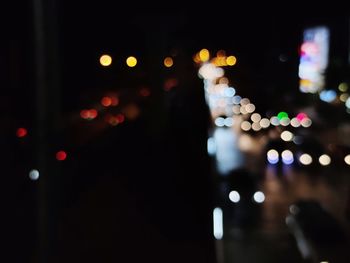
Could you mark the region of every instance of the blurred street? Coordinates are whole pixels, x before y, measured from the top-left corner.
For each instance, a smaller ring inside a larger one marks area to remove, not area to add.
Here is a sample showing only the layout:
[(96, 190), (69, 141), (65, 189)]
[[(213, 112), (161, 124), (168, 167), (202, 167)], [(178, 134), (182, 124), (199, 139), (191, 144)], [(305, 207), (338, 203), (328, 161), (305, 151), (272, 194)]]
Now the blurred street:
[(67, 262), (137, 262), (280, 263), (346, 263), (350, 257), (350, 34), (350, 14), (312, 13), (298, 14), (284, 10), (269, 14), (239, 10), (229, 13), (223, 5), (217, 11), (171, 7), (157, 9), (145, 8), (124, 9), (106, 1), (79, 3), (80, 1), (34, 0), (27, 2), (20, 8), (13, 3), (6, 4), (0, 16), (4, 40), (0, 44), (0, 78), (1, 98), (0, 133), (3, 180), (1, 187), (3, 209), (5, 252), (0, 255), (0, 262), (56, 263)]

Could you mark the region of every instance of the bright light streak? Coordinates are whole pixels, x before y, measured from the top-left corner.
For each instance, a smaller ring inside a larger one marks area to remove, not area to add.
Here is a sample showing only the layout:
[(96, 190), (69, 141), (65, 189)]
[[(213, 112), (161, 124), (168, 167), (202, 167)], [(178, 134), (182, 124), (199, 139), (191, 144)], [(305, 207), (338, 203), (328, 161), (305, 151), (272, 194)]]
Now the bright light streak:
[(270, 149), (267, 153), (267, 159), (270, 164), (274, 164), (278, 163), (279, 159), (279, 153), (274, 149)]
[(221, 208), (218, 207), (213, 210), (213, 232), (214, 236), (217, 240), (221, 240), (223, 237), (223, 212)]
[(126, 60), (126, 62), (127, 66), (131, 67), (135, 67), (137, 64), (137, 59), (133, 56), (129, 56)]
[(40, 175), (38, 170), (34, 169), (30, 171), (29, 174), (29, 178), (32, 180), (38, 180)]
[(301, 163), (304, 165), (310, 165), (312, 162), (313, 161), (311, 156), (308, 154), (305, 153), (303, 154), (299, 157), (300, 164)]
[(319, 158), (319, 162), (322, 166), (326, 166), (330, 164), (331, 163), (331, 159), (329, 155), (325, 154), (321, 155)]
[(283, 141), (292, 141), (294, 136), (293, 133), (292, 133), (289, 131), (283, 131), (280, 136)]
[(232, 201), (234, 203), (238, 203), (240, 200), (240, 196), (238, 192), (236, 191), (232, 191), (229, 193), (229, 197), (230, 201)]
[(282, 161), (283, 163), (288, 165), (293, 163), (294, 161), (293, 153), (289, 150), (284, 150), (281, 155), (282, 157)]
[(255, 193), (253, 197), (255, 202), (258, 203), (263, 203), (265, 200), (265, 196), (263, 192), (259, 191), (255, 192)]

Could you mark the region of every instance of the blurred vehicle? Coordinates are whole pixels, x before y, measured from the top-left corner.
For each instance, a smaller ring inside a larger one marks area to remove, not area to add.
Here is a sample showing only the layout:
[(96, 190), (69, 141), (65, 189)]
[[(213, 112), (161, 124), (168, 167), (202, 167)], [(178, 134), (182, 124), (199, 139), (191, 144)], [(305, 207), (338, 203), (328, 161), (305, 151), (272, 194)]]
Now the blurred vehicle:
[(324, 209), (318, 201), (314, 200), (299, 200), (290, 206), (289, 213), (286, 219), (286, 223), (296, 240), (299, 250), (306, 261), (315, 262), (320, 262), (324, 261), (328, 262), (346, 262), (350, 255), (349, 251), (347, 249), (349, 245), (347, 232), (338, 221), (329, 212)]
[(228, 209), (228, 220), (234, 225), (240, 227), (250, 226), (258, 223), (259, 219), (261, 205), (265, 200), (265, 194), (260, 190), (259, 185), (260, 176), (252, 172), (245, 168), (238, 168), (231, 171), (220, 183), (220, 188), (221, 197)]

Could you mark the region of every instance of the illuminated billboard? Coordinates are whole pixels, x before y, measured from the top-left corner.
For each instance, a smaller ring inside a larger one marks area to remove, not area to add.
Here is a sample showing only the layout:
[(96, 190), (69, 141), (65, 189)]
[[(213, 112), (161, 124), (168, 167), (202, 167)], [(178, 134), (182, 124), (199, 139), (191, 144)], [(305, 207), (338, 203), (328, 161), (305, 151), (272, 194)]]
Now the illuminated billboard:
[(326, 27), (316, 27), (312, 28), (308, 28), (304, 31), (303, 38), (303, 42), (300, 48), (300, 59), (299, 70), (300, 86), (300, 91), (306, 93), (315, 93), (323, 89), (325, 84), (325, 72), (327, 68), (328, 64), (329, 42), (329, 29)]

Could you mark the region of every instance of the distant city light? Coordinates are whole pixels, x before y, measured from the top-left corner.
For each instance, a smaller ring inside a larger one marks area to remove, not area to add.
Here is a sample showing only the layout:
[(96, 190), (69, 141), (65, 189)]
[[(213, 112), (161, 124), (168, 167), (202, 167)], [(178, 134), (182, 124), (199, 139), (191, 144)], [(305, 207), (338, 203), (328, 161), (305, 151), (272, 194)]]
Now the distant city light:
[(288, 118), (288, 114), (287, 113), (282, 111), (283, 112), (279, 112), (277, 116), (277, 117), (280, 121), (285, 118)]
[(247, 98), (243, 98), (240, 100), (240, 104), (243, 106), (248, 105), (250, 102), (251, 101)]
[(267, 129), (270, 125), (270, 120), (266, 118), (264, 118), (260, 120), (260, 126), (265, 129), (266, 127)]
[(220, 240), (223, 238), (223, 233), (224, 235), (223, 228), (223, 212), (221, 208), (217, 207), (213, 210), (213, 232), (215, 239)]
[(222, 77), (224, 74), (224, 70), (221, 68), (219, 68), (214, 65), (210, 63), (206, 63), (202, 65), (198, 72), (201, 77), (205, 79), (212, 80)]
[(225, 124), (225, 119), (223, 117), (219, 117), (215, 119), (215, 125), (219, 127), (223, 127)]
[(258, 191), (254, 194), (253, 198), (256, 203), (263, 203), (265, 200), (265, 196), (263, 192), (259, 191)]
[(280, 136), (283, 141), (292, 141), (294, 136), (293, 133), (292, 133), (289, 131), (283, 131)]
[(290, 121), (291, 126), (296, 128), (300, 126), (300, 123), (298, 119), (294, 117), (293, 119), (292, 117), (291, 123)]
[(58, 151), (56, 154), (56, 159), (59, 161), (64, 161), (67, 157), (67, 155), (65, 151)]
[(27, 129), (23, 128), (18, 128), (16, 132), (16, 136), (20, 138), (22, 138), (26, 136), (28, 132), (27, 133)]
[(133, 56), (129, 56), (126, 60), (126, 62), (127, 66), (131, 67), (135, 67), (137, 64), (137, 59)]
[(312, 162), (313, 161), (311, 156), (309, 154), (306, 153), (302, 154), (299, 158), (300, 163), (302, 163), (304, 165), (310, 165)]
[(106, 107), (107, 107), (111, 106), (112, 102), (112, 99), (110, 97), (106, 96), (101, 99), (101, 104)]
[(40, 175), (38, 170), (34, 169), (30, 171), (29, 174), (29, 178), (32, 180), (38, 180)]
[(348, 93), (344, 93), (340, 95), (339, 98), (342, 102), (346, 102), (349, 97), (349, 94)]
[(238, 192), (236, 191), (232, 191), (229, 193), (229, 197), (230, 201), (232, 201), (234, 203), (238, 203), (240, 200), (240, 196)]
[(261, 126), (260, 126), (259, 122), (255, 122), (252, 124), (252, 128), (254, 131), (258, 131), (261, 130)]
[(320, 92), (319, 96), (322, 101), (329, 103), (335, 100), (337, 96), (337, 93), (333, 90), (324, 90)]
[(85, 109), (80, 112), (81, 119), (82, 118), (87, 120), (91, 120), (97, 117), (98, 113), (96, 109), (91, 109), (87, 110)]
[(293, 153), (289, 150), (284, 150), (281, 155), (282, 159), (282, 161), (283, 163), (288, 165), (293, 163), (294, 161)]
[(142, 97), (146, 97), (150, 96), (151, 92), (150, 93), (150, 89), (146, 88), (142, 88), (139, 92), (139, 93)]
[(345, 103), (345, 106), (348, 108), (350, 108), (350, 98), (348, 98)]
[(235, 95), (236, 91), (235, 89), (231, 87), (228, 87), (224, 89), (224, 93), (226, 97), (233, 97)]
[(99, 60), (101, 65), (106, 67), (111, 65), (112, 61), (112, 57), (109, 55), (105, 54), (101, 56)]
[(232, 117), (227, 117), (226, 119), (225, 117), (224, 124), (225, 126), (230, 127), (233, 125), (233, 121), (234, 122)]
[(275, 126), (278, 126), (280, 123), (279, 119), (277, 118), (279, 117), (274, 116), (270, 118), (270, 123)]
[(216, 143), (214, 138), (213, 137), (209, 137), (211, 138), (208, 138), (207, 143), (207, 151), (209, 155), (215, 155), (216, 151)]
[(235, 56), (228, 56), (226, 59), (226, 61), (227, 65), (232, 66), (234, 66), (236, 64), (237, 60)]
[(319, 158), (319, 162), (322, 166), (326, 166), (330, 164), (331, 163), (331, 159), (329, 155), (325, 154), (321, 155)]
[(301, 125), (306, 128), (310, 127), (312, 124), (312, 123), (311, 119), (307, 118), (305, 118), (301, 121)]
[(350, 165), (350, 154), (349, 154), (345, 156), (344, 160), (346, 164)]
[(250, 103), (246, 105), (245, 108), (248, 113), (253, 113), (254, 112), (256, 108), (254, 104)]
[(347, 83), (340, 83), (338, 87), (338, 89), (342, 92), (346, 92), (348, 90), (348, 86)]
[(326, 27), (316, 27), (312, 28), (308, 28), (304, 31), (303, 42), (300, 52), (300, 57), (299, 72), (300, 84), (299, 88), (301, 92), (308, 93), (315, 93), (318, 91), (323, 89), (325, 84), (325, 71), (328, 65), (329, 41), (329, 29)]
[(306, 113), (300, 112), (302, 113), (298, 113), (296, 117), (300, 123), (303, 119), (304, 119), (308, 117)]
[(172, 67), (173, 65), (173, 59), (170, 57), (166, 57), (164, 60), (164, 66), (168, 68)]
[(255, 123), (256, 123), (260, 122), (261, 118), (261, 115), (259, 113), (255, 113), (251, 115), (251, 120)]
[(210, 52), (206, 49), (202, 49), (201, 51), (200, 49), (199, 56), (200, 60), (203, 62), (207, 62), (209, 60), (210, 56)]
[(243, 121), (241, 124), (241, 129), (244, 131), (249, 131), (251, 129), (251, 125), (250, 122), (246, 121)]
[(279, 159), (279, 153), (274, 149), (270, 149), (267, 153), (267, 159), (270, 164), (274, 164), (278, 163)]

